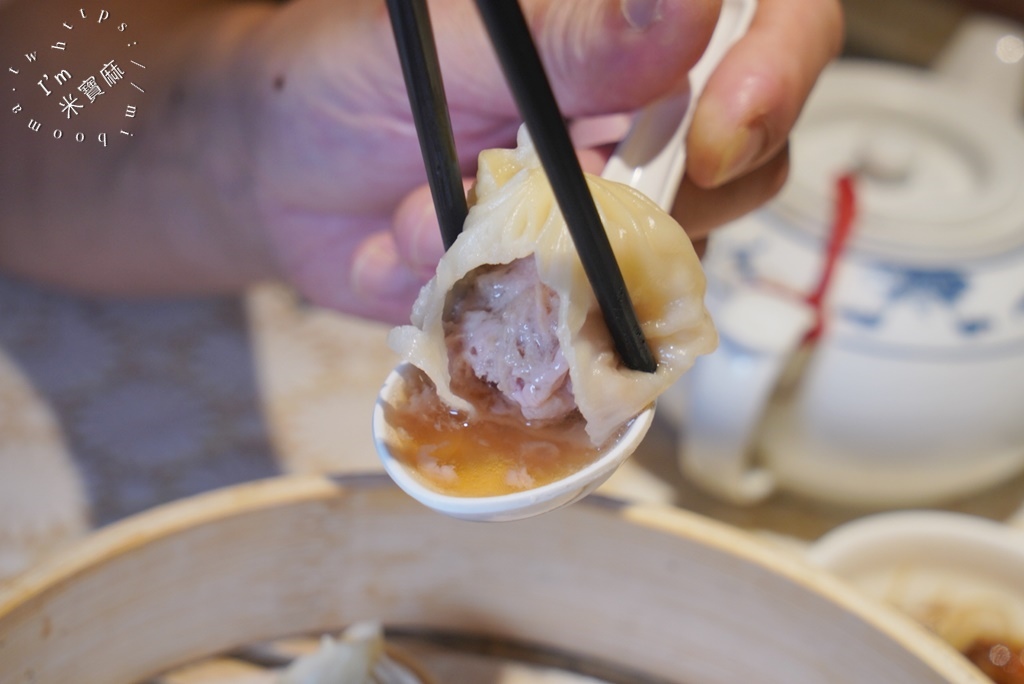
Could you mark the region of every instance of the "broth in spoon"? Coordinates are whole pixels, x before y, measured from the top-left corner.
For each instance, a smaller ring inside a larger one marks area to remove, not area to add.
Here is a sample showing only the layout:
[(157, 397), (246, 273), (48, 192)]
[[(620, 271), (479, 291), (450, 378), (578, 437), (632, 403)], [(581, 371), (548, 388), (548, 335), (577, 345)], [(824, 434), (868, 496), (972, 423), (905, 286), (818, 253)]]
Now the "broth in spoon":
[[(604, 445), (594, 446), (586, 433), (584, 420), (577, 410), (556, 421), (530, 421), (499, 403), (493, 394), (480, 393), (476, 410), (472, 414), (449, 407), (440, 400), (432, 382), (416, 367), (404, 366), (401, 373), (401, 383), (391, 400), (382, 404), (383, 417), (392, 429), (385, 439), (388, 452), (422, 484), (441, 494), (465, 497), (499, 496), (536, 488), (565, 478), (593, 463), (605, 452)], [(610, 440), (615, 442), (632, 422)]]

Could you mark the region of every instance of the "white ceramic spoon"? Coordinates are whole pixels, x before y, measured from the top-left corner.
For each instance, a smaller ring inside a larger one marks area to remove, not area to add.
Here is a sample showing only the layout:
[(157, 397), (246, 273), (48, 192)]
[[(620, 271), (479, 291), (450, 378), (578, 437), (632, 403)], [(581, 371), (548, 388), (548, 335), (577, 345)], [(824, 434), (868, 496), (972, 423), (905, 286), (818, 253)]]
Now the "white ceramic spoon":
[[(654, 104), (637, 115), (629, 133), (619, 145), (602, 174), (604, 178), (630, 185), (645, 194), (666, 211), (670, 209), (683, 174), (685, 165), (685, 139), (692, 117), (691, 102), (696, 102), (711, 73), (734, 42), (747, 30), (756, 6), (756, 0), (726, 0), (709, 46), (690, 74), (691, 93)], [(477, 521), (509, 521), (538, 515), (572, 503), (589, 494), (608, 478), (638, 447), (653, 421), (655, 405), (649, 406), (634, 418), (629, 428), (592, 463), (569, 476), (543, 486), (508, 494), (485, 497), (464, 497), (441, 494), (422, 484), (389, 450), (392, 428), (385, 420), (385, 407), (403, 399), (403, 373), (408, 365), (403, 363), (389, 375), (379, 395), (373, 414), (373, 431), (376, 448), (385, 469), (398, 486), (415, 499), (434, 510), (458, 518)]]

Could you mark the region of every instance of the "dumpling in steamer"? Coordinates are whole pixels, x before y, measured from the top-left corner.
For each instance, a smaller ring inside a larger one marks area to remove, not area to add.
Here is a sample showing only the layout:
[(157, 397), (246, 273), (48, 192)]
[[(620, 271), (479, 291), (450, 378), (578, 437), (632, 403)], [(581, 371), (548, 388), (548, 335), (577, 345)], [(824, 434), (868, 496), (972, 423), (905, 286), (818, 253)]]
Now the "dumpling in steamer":
[[(645, 335), (659, 366), (654, 374), (629, 370), (621, 363), (553, 193), (524, 127), (515, 150), (488, 150), (480, 154), (478, 175), (464, 230), (439, 263), (435, 276), (422, 290), (412, 310), (411, 325), (393, 329), (388, 340), (394, 350), (429, 376), (446, 405), (470, 413), (485, 405), (491, 410), (519, 410), (527, 420), (558, 420), (578, 409), (586, 422), (587, 434), (596, 446), (603, 443), (673, 383), (701, 355), (714, 349), (718, 339), (703, 303), (705, 282), (699, 261), (686, 234), (677, 222), (642, 194), (625, 185), (588, 175), (588, 182)], [(483, 395), (498, 392), (502, 398), (497, 404)]]

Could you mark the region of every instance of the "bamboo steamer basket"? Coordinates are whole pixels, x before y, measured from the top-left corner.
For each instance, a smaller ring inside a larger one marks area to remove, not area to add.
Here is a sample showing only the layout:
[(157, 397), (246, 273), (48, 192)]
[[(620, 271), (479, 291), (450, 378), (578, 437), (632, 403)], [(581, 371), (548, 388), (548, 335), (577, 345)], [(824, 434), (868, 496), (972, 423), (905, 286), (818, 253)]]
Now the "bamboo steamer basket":
[(528, 643), (627, 668), (643, 681), (684, 684), (853, 682), (876, 683), (988, 682), (962, 656), (908, 619), (865, 598), (827, 574), (778, 553), (740, 531), (690, 513), (662, 507), (629, 506), (596, 496), (560, 511), (515, 523), (478, 524), (443, 517), (418, 505), (380, 475), (342, 478), (288, 477), (237, 486), (161, 507), (101, 530), (68, 553), (32, 571), (0, 593), (0, 684), (131, 684), (192, 661), (247, 644), (290, 635), (314, 634), (372, 618), (392, 627), (448, 630)]

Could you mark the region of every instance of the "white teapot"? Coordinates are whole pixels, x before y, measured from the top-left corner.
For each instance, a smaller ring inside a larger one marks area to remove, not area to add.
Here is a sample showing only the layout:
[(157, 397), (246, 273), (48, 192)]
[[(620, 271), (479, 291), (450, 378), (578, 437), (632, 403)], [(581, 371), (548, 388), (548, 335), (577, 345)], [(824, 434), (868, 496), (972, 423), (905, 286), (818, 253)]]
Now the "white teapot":
[[(833, 64), (821, 78), (791, 138), (792, 174), (780, 196), (767, 207), (714, 233), (705, 256), (709, 307), (720, 331), (720, 349), (699, 361), (664, 404), (682, 421), (680, 466), (692, 481), (732, 503), (755, 503), (780, 488), (846, 505), (877, 507), (924, 504), (978, 491), (1024, 470), (1024, 129), (1019, 118), (1024, 78), (1024, 31), (1019, 25), (980, 16), (969, 19), (931, 71), (846, 59)], [(853, 173), (857, 216), (847, 247), (839, 256), (821, 317), (822, 334), (812, 346), (803, 342), (819, 318), (805, 298), (820, 279), (830, 228), (835, 179)]]

